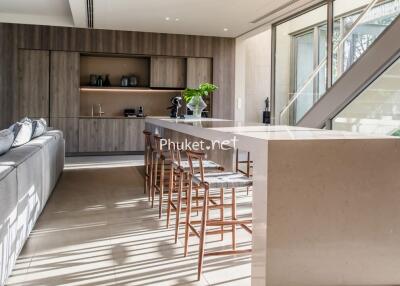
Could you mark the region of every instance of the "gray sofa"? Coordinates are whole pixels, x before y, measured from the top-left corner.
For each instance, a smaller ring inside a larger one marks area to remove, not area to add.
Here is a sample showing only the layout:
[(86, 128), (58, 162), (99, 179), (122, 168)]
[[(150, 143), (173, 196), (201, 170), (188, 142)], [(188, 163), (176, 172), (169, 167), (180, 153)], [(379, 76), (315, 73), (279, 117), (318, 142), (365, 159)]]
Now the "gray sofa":
[(4, 285), (13, 268), (19, 253), (33, 228), (37, 219), (45, 206), (63, 170), (64, 166), (65, 143), (62, 132), (55, 130), (47, 132), (41, 136), (20, 147), (15, 148), (0, 157), (0, 285)]

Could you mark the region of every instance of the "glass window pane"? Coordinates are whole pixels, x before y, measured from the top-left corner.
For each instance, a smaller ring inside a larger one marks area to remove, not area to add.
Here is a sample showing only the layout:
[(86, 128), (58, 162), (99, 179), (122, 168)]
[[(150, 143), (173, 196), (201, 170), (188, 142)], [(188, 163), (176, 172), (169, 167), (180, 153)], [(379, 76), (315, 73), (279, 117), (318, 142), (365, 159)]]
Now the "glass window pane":
[(313, 39), (314, 35), (312, 31), (305, 34), (295, 37), (295, 57), (294, 64), (296, 67), (295, 81), (296, 91), (300, 89), (305, 83), (310, 75), (313, 71), (314, 67), (313, 59), (314, 55)]
[(400, 59), (390, 67), (381, 76), (356, 98), (342, 111), (333, 119), (332, 126), (334, 130), (340, 130), (358, 132), (368, 134), (391, 135), (400, 136)]
[[(322, 63), (326, 59), (327, 53), (327, 27), (328, 26), (324, 25), (318, 28), (318, 44), (319, 48), (318, 53), (318, 65)], [(317, 82), (318, 80), (318, 98), (320, 98), (326, 91), (327, 73), (326, 64), (325, 67), (320, 70), (319, 72)]]
[[(281, 124), (289, 124), (288, 120), (292, 122), (301, 118), (309, 109), (318, 96), (320, 92), (324, 92), (326, 84), (326, 71), (321, 71), (321, 73), (314, 82), (306, 83), (319, 63), (326, 55), (326, 37), (327, 15), (327, 5), (322, 6), (281, 24), (276, 27), (275, 66), (275, 107), (276, 115), (278, 122), (282, 110), (287, 110), (290, 114), (281, 117), (288, 119)], [(299, 90), (302, 94), (290, 108), (285, 108), (288, 103)]]
[[(378, 1), (363, 17), (356, 25), (355, 29), (351, 31), (352, 27), (371, 1), (372, 0), (358, 0), (354, 1), (342, 0), (335, 0), (334, 5), (334, 16), (335, 20), (334, 29), (334, 52), (333, 57), (334, 61), (333, 70), (333, 81), (335, 81), (363, 54), (378, 37), (392, 22), (400, 14), (400, 0), (396, 0)], [(342, 45), (338, 46), (339, 41), (344, 38), (350, 30), (350, 34), (346, 38)]]

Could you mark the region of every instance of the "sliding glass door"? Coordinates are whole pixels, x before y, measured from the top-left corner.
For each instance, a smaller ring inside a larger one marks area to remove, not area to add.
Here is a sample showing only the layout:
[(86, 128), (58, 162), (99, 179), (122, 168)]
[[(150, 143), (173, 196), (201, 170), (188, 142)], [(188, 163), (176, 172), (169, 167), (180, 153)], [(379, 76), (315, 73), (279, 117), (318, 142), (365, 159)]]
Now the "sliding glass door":
[(275, 57), (275, 111), (282, 110), (293, 97), (293, 96), (301, 91), (301, 100), (297, 101), (291, 108), (288, 120), (292, 121), (296, 121), (303, 116), (306, 111), (310, 108), (320, 93), (324, 93), (326, 89), (326, 69), (320, 72), (317, 79), (310, 79), (314, 70), (326, 56), (327, 50), (326, 38), (327, 40), (327, 4), (317, 8), (291, 20), (285, 22), (275, 27), (276, 34)]
[[(294, 37), (295, 68), (295, 72), (293, 76), (294, 81), (292, 89), (296, 92), (299, 89), (305, 84), (310, 75), (314, 69), (314, 62), (313, 64), (314, 56), (313, 52), (314, 46), (314, 37), (313, 30), (304, 34)], [(307, 94), (302, 101), (295, 105), (295, 115), (302, 114), (313, 102), (313, 87), (314, 86), (310, 85), (305, 92)]]

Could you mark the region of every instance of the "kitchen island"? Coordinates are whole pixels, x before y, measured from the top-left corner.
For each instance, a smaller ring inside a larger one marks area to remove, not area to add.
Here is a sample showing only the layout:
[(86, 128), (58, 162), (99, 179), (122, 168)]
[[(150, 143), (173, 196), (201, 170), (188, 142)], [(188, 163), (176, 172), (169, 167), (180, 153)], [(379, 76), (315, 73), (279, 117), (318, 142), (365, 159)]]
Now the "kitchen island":
[[(216, 119), (186, 120), (157, 117), (147, 117), (145, 127), (171, 138), (197, 138), (229, 142), (231, 147), (250, 152), (254, 162), (253, 211), (252, 285), (290, 286), (294, 285), (400, 285), (400, 193), (400, 159), (400, 140), (392, 137), (365, 136), (361, 134), (286, 126), (269, 126)], [(231, 157), (233, 152), (228, 151), (225, 157)]]

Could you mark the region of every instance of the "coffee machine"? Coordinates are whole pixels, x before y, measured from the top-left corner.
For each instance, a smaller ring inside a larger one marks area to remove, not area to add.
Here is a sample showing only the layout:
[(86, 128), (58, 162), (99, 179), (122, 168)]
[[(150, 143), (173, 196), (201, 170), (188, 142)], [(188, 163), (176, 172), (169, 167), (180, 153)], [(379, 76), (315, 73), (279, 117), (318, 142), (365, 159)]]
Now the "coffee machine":
[(180, 118), (183, 116), (179, 116), (179, 110), (182, 106), (182, 97), (178, 96), (171, 98), (171, 100), (172, 106), (166, 108), (170, 110), (170, 117), (173, 118)]

